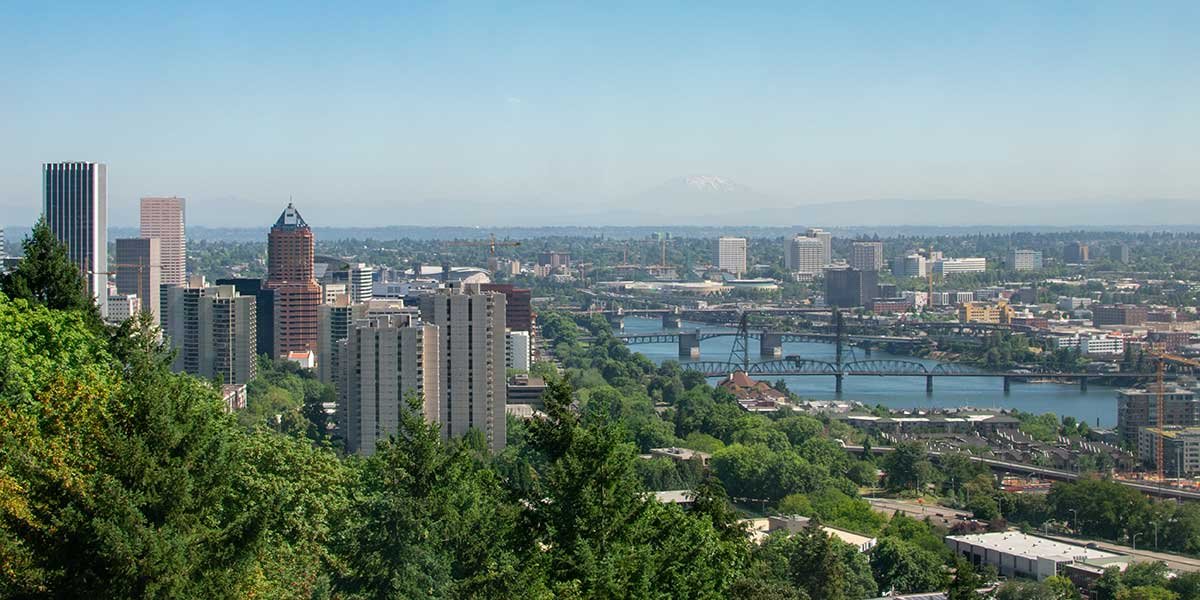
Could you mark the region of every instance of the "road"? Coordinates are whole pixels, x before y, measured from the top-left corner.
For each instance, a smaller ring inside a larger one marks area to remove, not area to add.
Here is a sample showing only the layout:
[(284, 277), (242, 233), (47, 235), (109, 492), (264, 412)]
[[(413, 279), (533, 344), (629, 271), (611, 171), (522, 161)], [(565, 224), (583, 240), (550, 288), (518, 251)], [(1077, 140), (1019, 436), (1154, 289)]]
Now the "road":
[[(1134, 549), (1128, 546), (1107, 542), (1036, 532), (1038, 536), (1082, 546), (1093, 542), (1097, 549), (1130, 556), (1139, 561), (1162, 561), (1171, 569), (1178, 572), (1200, 571), (1200, 559), (1163, 552), (1158, 552), (1142, 548)], [(918, 519), (929, 517), (934, 523), (949, 527), (960, 521), (955, 515), (963, 511), (938, 505), (922, 504), (892, 499), (874, 498), (866, 498), (875, 510), (889, 514), (898, 511)]]

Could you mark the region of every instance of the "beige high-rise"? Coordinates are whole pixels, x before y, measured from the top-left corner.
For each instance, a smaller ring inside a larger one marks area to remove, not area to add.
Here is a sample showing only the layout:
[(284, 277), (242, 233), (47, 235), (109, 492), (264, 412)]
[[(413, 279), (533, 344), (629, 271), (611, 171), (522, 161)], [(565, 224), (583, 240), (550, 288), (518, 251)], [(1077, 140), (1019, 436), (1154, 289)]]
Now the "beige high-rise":
[(161, 264), (161, 283), (173, 286), (186, 285), (186, 245), (185, 222), (185, 199), (177, 197), (145, 197), (141, 199), (140, 222), (140, 233), (142, 238), (158, 238), (160, 242)]

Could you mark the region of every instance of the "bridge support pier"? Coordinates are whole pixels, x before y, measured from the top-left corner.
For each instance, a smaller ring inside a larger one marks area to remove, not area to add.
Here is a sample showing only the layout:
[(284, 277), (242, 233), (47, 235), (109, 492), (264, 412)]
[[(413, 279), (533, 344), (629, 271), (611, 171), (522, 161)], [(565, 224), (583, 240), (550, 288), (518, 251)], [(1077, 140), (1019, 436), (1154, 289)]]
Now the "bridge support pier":
[(934, 377), (931, 375), (926, 375), (926, 394), (933, 394), (933, 383)]
[(609, 313), (606, 317), (611, 328), (617, 331), (622, 331), (624, 326), (623, 314), (619, 313)]
[(1080, 391), (1083, 392), (1088, 392), (1088, 377), (1079, 377)]
[(872, 345), (870, 344), (863, 344), (864, 355), (868, 357), (872, 355)]
[(662, 313), (662, 327), (664, 330), (677, 329), (681, 328), (681, 320), (680, 313), (676, 311)]
[(782, 335), (777, 333), (767, 333), (765, 332), (760, 335), (760, 355), (766, 357), (778, 357), (782, 356)]
[(1004, 375), (1003, 380), (1003, 390), (1005, 394), (1010, 393), (1011, 389), (1011, 382), (1010, 377)]
[(700, 348), (699, 331), (688, 333), (681, 332), (678, 337), (678, 350), (680, 358), (690, 358), (695, 359), (700, 357)]
[(843, 390), (844, 375), (840, 373), (835, 375), (835, 393), (841, 395)]

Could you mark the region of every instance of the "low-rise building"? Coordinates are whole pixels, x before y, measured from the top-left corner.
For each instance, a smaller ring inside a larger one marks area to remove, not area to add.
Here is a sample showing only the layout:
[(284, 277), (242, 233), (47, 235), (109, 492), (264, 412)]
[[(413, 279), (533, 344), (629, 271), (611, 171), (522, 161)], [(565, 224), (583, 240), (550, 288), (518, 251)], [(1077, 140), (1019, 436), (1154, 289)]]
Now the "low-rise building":
[(970, 302), (960, 305), (958, 313), (959, 321), (965, 323), (980, 323), (1009, 324), (1014, 314), (1012, 307), (1006, 302), (1000, 301), (994, 303), (980, 302)]
[(1143, 325), (1147, 319), (1147, 308), (1144, 306), (1128, 304), (1114, 304), (1112, 305), (1091, 305), (1093, 326), (1130, 325)]
[(1163, 471), (1166, 476), (1175, 478), (1191, 476), (1200, 472), (1200, 427), (1167, 427), (1162, 429), (1151, 427), (1143, 427), (1138, 430), (1138, 460), (1151, 468), (1158, 469), (1156, 447), (1157, 439), (1161, 436), (1163, 447)]
[(699, 461), (704, 466), (708, 466), (712, 454), (686, 448), (669, 447), (671, 448), (652, 448), (650, 454), (652, 458), (668, 458), (677, 462), (687, 462), (694, 459)]
[(1035, 579), (1039, 581), (1059, 574), (1059, 570), (1073, 563), (1095, 560), (1117, 558), (1121, 555), (1013, 531), (980, 534), (947, 536), (945, 542), (951, 551), (977, 566), (986, 565), (994, 567), (1001, 576)]
[[(1156, 427), (1160, 425), (1157, 421), (1157, 407), (1158, 389), (1156, 383), (1144, 388), (1119, 390), (1117, 401), (1117, 429), (1123, 439), (1132, 442), (1137, 441), (1138, 430), (1143, 427)], [(1193, 427), (1200, 426), (1200, 405), (1194, 391), (1169, 384), (1164, 384), (1162, 391), (1164, 406), (1164, 417), (1162, 425), (1168, 427)]]
[(986, 258), (980, 257), (970, 257), (966, 258), (944, 258), (933, 263), (933, 270), (934, 274), (943, 275), (948, 275), (962, 273), (978, 273), (986, 271)]
[(1029, 249), (1014, 249), (1009, 252), (1008, 259), (1008, 268), (1018, 271), (1042, 270), (1043, 266), (1043, 257), (1041, 252)]
[(739, 370), (732, 373), (717, 386), (728, 391), (735, 396), (741, 407), (749, 412), (773, 412), (791, 405), (787, 394), (773, 388), (765, 382), (753, 380), (743, 371)]

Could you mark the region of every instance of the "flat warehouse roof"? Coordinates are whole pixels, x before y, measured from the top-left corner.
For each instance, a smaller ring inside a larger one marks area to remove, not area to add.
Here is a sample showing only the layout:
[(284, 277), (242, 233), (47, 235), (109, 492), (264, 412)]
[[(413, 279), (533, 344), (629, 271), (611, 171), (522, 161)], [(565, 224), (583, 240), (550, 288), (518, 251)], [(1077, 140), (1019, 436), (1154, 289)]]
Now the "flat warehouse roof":
[(996, 532), (992, 533), (952, 536), (945, 538), (975, 546), (1030, 559), (1047, 558), (1059, 561), (1078, 561), (1117, 557), (1121, 555), (1065, 543), (1050, 539), (1025, 534), (1018, 532)]

